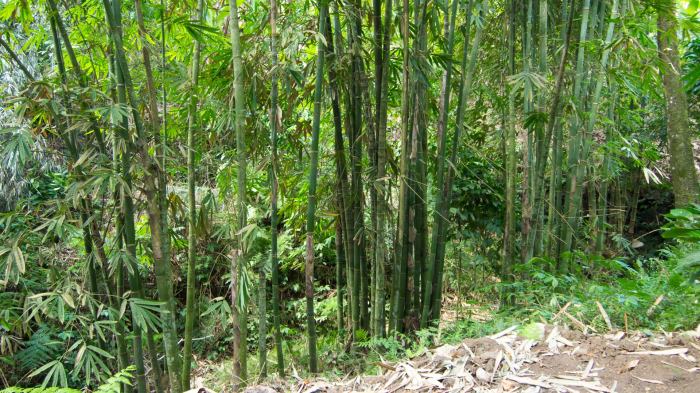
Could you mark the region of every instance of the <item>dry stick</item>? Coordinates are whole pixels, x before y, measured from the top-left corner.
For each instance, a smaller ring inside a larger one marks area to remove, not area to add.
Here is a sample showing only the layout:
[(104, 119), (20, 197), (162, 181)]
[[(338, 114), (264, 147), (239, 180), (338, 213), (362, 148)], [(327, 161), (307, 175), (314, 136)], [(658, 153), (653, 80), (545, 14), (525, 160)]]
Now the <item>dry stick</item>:
[(566, 311), (569, 307), (571, 305), (571, 301), (569, 301), (552, 317), (552, 321), (556, 320), (561, 314), (566, 312)]
[(599, 301), (596, 301), (596, 304), (607, 326), (609, 331), (613, 331), (613, 327), (610, 319), (607, 313), (604, 309), (602, 305)]
[(563, 314), (578, 326), (580, 327), (582, 331), (586, 332), (588, 328), (588, 326), (567, 312), (565, 311), (564, 310)]
[(588, 377), (592, 369), (594, 364), (594, 360), (592, 359), (590, 360), (589, 360), (588, 364), (582, 375), (582, 376), (584, 379)]
[(593, 391), (606, 392), (611, 392), (611, 390), (597, 383), (583, 381), (569, 380), (553, 378), (546, 379), (553, 384), (567, 387), (573, 386), (576, 387), (582, 387)]
[(663, 301), (665, 296), (663, 294), (659, 296), (658, 296), (654, 303), (650, 306), (646, 313), (648, 315), (647, 316), (651, 317), (658, 305)]
[(526, 377), (522, 377), (513, 375), (510, 375), (506, 377), (506, 378), (520, 384), (524, 384), (534, 386), (546, 388), (551, 388), (551, 385), (545, 381), (541, 381)]
[(665, 356), (680, 355), (688, 353), (688, 348), (674, 348), (672, 349), (663, 350), (655, 351), (645, 351), (627, 352), (623, 352), (620, 354), (629, 355), (646, 355), (661, 356)]

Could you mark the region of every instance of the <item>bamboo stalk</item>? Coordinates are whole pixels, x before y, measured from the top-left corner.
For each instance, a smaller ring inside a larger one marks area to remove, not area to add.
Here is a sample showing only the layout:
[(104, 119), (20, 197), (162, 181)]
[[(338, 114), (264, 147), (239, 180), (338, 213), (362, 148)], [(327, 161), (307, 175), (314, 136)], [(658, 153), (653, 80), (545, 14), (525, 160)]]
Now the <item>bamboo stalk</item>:
[[(188, 205), (188, 237), (186, 296), (185, 327), (182, 370), (181, 374), (183, 390), (190, 390), (190, 374), (192, 358), (192, 344), (195, 316), (196, 268), (196, 249), (197, 245), (196, 230), (196, 220), (197, 212), (195, 192), (195, 129), (198, 124), (198, 116), (197, 111), (199, 99), (199, 92), (198, 88), (199, 82), (201, 47), (201, 42), (195, 38), (191, 72), (191, 83), (192, 91), (189, 97), (187, 139), (187, 169)], [(204, 7), (204, 0), (198, 0), (196, 15), (197, 23), (203, 23)]]
[(316, 74), (314, 96), (314, 104), (312, 126), (312, 136), (310, 156), (309, 184), (306, 235), (305, 295), (306, 299), (306, 316), (309, 359), (309, 372), (314, 373), (318, 372), (318, 364), (316, 342), (316, 328), (314, 310), (314, 256), (313, 237), (315, 225), (316, 201), (316, 194), (318, 170), (319, 141), (321, 108), (322, 104), (323, 76), (325, 53), (325, 43), (321, 36), (326, 28), (328, 5), (327, 0), (320, 0), (319, 5), (319, 34), (317, 42)]

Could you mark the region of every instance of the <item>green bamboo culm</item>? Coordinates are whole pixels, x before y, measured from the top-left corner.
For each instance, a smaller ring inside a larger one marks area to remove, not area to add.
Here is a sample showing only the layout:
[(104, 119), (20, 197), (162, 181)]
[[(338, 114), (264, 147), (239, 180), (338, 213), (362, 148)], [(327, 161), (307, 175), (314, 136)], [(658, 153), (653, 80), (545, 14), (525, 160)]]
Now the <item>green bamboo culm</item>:
[[(549, 189), (546, 226), (543, 235), (543, 254), (551, 258), (558, 254), (560, 243), (558, 239), (561, 207), (561, 200), (559, 191), (561, 187), (561, 168), (563, 152), (563, 127), (559, 113), (561, 104), (557, 102), (553, 102), (548, 122), (547, 127), (552, 139), (552, 167), (549, 179)], [(568, 54), (573, 30), (573, 8), (575, 2), (564, 1), (562, 8), (562, 20), (567, 22), (567, 27), (561, 29), (561, 38), (565, 45), (557, 75), (557, 85), (555, 89), (555, 100), (561, 100), (564, 77), (564, 72), (567, 62), (565, 58)]]
[[(160, 211), (156, 202), (152, 183), (148, 183), (145, 188), (148, 205), (149, 225), (151, 229), (151, 242), (156, 273), (156, 283), (160, 300), (163, 304), (161, 317), (163, 324), (163, 332), (165, 345), (166, 361), (168, 368), (171, 389), (172, 393), (180, 393), (182, 389), (179, 376), (180, 366), (180, 358), (177, 346), (177, 331), (175, 325), (175, 304), (171, 277), (170, 262), (164, 258), (161, 231)], [(115, 60), (122, 77), (130, 106), (139, 145), (143, 150), (146, 146), (143, 123), (139, 109), (140, 103), (136, 96), (130, 74), (122, 40), (120, 34), (112, 34), (112, 39), (115, 51)], [(111, 5), (108, 0), (103, 0), (105, 13), (113, 31), (118, 31), (115, 26), (115, 21)], [(147, 169), (153, 170), (153, 165), (146, 151), (135, 151), (136, 156), (141, 160)], [(115, 8), (119, 7), (119, 0), (114, 0)]]
[[(160, 210), (160, 231), (162, 238), (161, 251), (163, 260), (170, 261), (171, 244), (170, 239), (168, 212), (167, 159), (167, 129), (168, 125), (167, 120), (167, 113), (168, 105), (166, 85), (166, 31), (165, 26), (166, 0), (160, 0), (160, 6), (161, 10), (160, 17), (161, 43), (161, 96), (162, 120), (159, 129), (152, 129), (154, 141), (158, 142), (156, 148), (156, 161), (160, 166), (160, 171), (158, 172), (157, 201), (157, 205)], [(166, 266), (169, 271), (169, 265)], [(165, 271), (163, 275), (168, 274)]]
[(317, 178), (318, 174), (318, 152), (321, 115), (323, 86), (323, 76), (325, 53), (325, 43), (322, 35), (326, 28), (328, 7), (327, 0), (319, 0), (318, 4), (319, 14), (316, 67), (316, 72), (312, 126), (312, 137), (310, 153), (309, 187), (306, 232), (305, 284), (307, 334), (309, 358), (309, 372), (314, 373), (318, 372), (318, 364), (316, 342), (316, 330), (314, 308), (314, 255), (313, 236), (315, 225)]
[(373, 329), (376, 336), (384, 338), (386, 325), (385, 306), (386, 290), (385, 286), (386, 268), (386, 226), (389, 213), (387, 195), (389, 185), (386, 179), (387, 145), (388, 90), (389, 84), (389, 66), (390, 46), (392, 30), (392, 0), (387, 0), (385, 4), (383, 28), (379, 37), (381, 42), (381, 57), (379, 90), (381, 94), (377, 97), (379, 101), (377, 119), (377, 169), (376, 173), (377, 201), (377, 221), (376, 232), (374, 290), (375, 296), (373, 303)]
[(278, 160), (277, 142), (278, 110), (278, 72), (277, 35), (276, 25), (277, 21), (277, 5), (276, 0), (270, 0), (270, 48), (272, 60), (272, 70), (270, 99), (271, 103), (270, 114), (271, 143), (272, 157), (270, 168), (271, 196), (271, 253), (270, 258), (272, 286), (272, 309), (278, 374), (283, 378), (285, 374), (284, 369), (284, 362), (280, 324), (279, 266), (278, 253), (278, 214), (277, 210), (278, 190), (277, 170)]
[[(161, 213), (157, 198), (154, 179), (150, 176), (145, 176), (145, 192), (148, 204), (149, 227), (151, 228), (151, 239), (156, 275), (156, 283), (162, 310), (161, 317), (162, 321), (167, 365), (172, 393), (182, 393), (182, 387), (179, 374), (181, 366), (179, 352), (177, 345), (177, 331), (175, 323), (175, 304), (172, 285), (170, 261), (163, 256), (168, 255), (163, 243), (166, 228), (162, 228)], [(140, 102), (137, 98), (133, 85), (123, 44), (121, 34), (110, 34), (115, 50), (115, 62), (121, 75), (130, 106), (139, 147), (143, 150), (134, 152), (147, 170), (152, 171), (152, 175), (159, 176), (159, 170), (147, 152), (147, 145), (145, 141), (144, 124), (139, 110)], [(114, 14), (113, 9), (120, 8), (119, 0), (113, 0), (114, 5), (110, 4), (109, 0), (102, 0), (106, 16), (112, 32), (118, 32), (121, 21), (115, 18), (121, 16)]]
[[(447, 217), (452, 196), (452, 183), (454, 176), (454, 165), (457, 161), (458, 149), (462, 133), (466, 106), (471, 94), (472, 83), (479, 52), (483, 26), (480, 20), (481, 14), (486, 12), (488, 5), (488, 0), (479, 3), (475, 15), (476, 27), (473, 41), (470, 47), (468, 62), (463, 62), (462, 76), (460, 83), (460, 93), (458, 103), (457, 124), (451, 145), (450, 162), (446, 175), (442, 191), (443, 195), (441, 217)], [(447, 239), (447, 226), (444, 226), (439, 234), (439, 241), (435, 257), (435, 275), (433, 281), (433, 293), (430, 320), (434, 321), (439, 320), (441, 314), (443, 277), (446, 245)]]
[[(409, 233), (415, 233), (415, 236), (409, 236), (409, 247), (412, 251), (412, 255), (407, 264), (407, 272), (410, 277), (409, 290), (413, 294), (406, 299), (405, 312), (409, 314), (411, 319), (420, 320), (422, 292), (425, 286), (422, 282), (427, 272), (429, 253), (427, 196), (428, 190), (427, 164), (428, 160), (428, 136), (429, 130), (427, 126), (428, 117), (424, 108), (431, 83), (421, 77), (422, 69), (427, 69), (431, 66), (426, 54), (428, 50), (428, 34), (427, 27), (429, 22), (427, 12), (429, 1), (416, 1), (414, 8), (421, 11), (414, 13), (414, 23), (418, 28), (416, 41), (412, 55), (417, 66), (414, 71), (418, 77), (413, 80), (414, 91), (412, 100), (413, 106), (409, 123), (412, 127), (411, 139), (410, 170), (409, 185), (410, 189), (409, 198)], [(449, 23), (449, 11), (443, 19), (443, 25)], [(415, 329), (415, 324), (406, 324), (408, 329)], [(441, 92), (446, 79), (442, 78)], [(448, 28), (444, 26), (446, 33)]]
[[(534, 164), (533, 177), (531, 181), (533, 200), (533, 212), (532, 229), (526, 243), (527, 260), (540, 255), (541, 245), (544, 208), (543, 200), (545, 191), (544, 173), (549, 152), (549, 144), (551, 137), (547, 135), (544, 121), (535, 125)], [(538, 51), (539, 57), (538, 70), (542, 75), (546, 75), (548, 71), (547, 53), (548, 49), (548, 0), (539, 0), (538, 21), (537, 25), (538, 35)], [(535, 108), (541, 113), (546, 113), (547, 91), (539, 90)], [(558, 92), (554, 91), (555, 97)]]
[[(195, 39), (190, 79), (192, 91), (189, 98), (187, 140), (187, 176), (188, 198), (188, 242), (187, 265), (186, 307), (185, 318), (185, 328), (182, 370), (181, 374), (183, 390), (190, 390), (190, 374), (192, 358), (192, 343), (195, 318), (195, 310), (196, 278), (196, 207), (195, 184), (195, 129), (198, 124), (198, 116), (197, 112), (199, 97), (199, 90), (198, 92), (201, 49), (201, 40)], [(197, 23), (203, 24), (204, 8), (204, 0), (199, 0), (196, 18)]]
[[(364, 138), (364, 113), (370, 111), (370, 107), (363, 107), (363, 104), (369, 104), (366, 84), (361, 81), (365, 81), (364, 65), (362, 57), (362, 34), (361, 1), (353, 0), (348, 3), (348, 21), (347, 26), (351, 73), (348, 90), (350, 94), (350, 122), (349, 133), (351, 172), (351, 202), (353, 251), (353, 298), (357, 301), (353, 302), (354, 330), (362, 329), (369, 332), (368, 291), (369, 272), (367, 272), (366, 234), (364, 226), (363, 147), (364, 140), (369, 138)], [(371, 126), (367, 120), (368, 133), (372, 133)]]
[(401, 129), (400, 143), (401, 149), (399, 169), (399, 205), (397, 223), (396, 245), (392, 284), (390, 331), (399, 332), (403, 330), (406, 290), (407, 261), (409, 253), (408, 236), (408, 191), (407, 183), (409, 175), (409, 159), (410, 137), (411, 132), (409, 122), (411, 106), (411, 75), (410, 54), (411, 50), (409, 42), (410, 32), (410, 8), (408, 0), (403, 0), (401, 12), (402, 45), (403, 53), (402, 66)]
[[(533, 157), (534, 134), (533, 125), (528, 124), (525, 140), (523, 143), (522, 163), (523, 167), (522, 173), (521, 224), (521, 235), (523, 245), (521, 248), (521, 262), (526, 263), (530, 257), (528, 253), (532, 229), (533, 199)], [(534, 11), (533, 0), (522, 1), (524, 19), (523, 24), (524, 29), (523, 33), (522, 52), (523, 73), (528, 74), (532, 71), (534, 53), (533, 52), (533, 33)], [(533, 113), (533, 86), (530, 78), (525, 78), (523, 85), (523, 111), (526, 118)]]
[[(109, 305), (117, 310), (117, 304), (122, 298), (122, 294), (123, 290), (119, 280), (121, 278), (122, 262), (118, 261), (115, 266), (113, 274), (105, 277), (105, 283), (107, 288), (112, 287), (111, 294), (108, 298)], [(121, 129), (124, 123), (112, 119), (110, 125), (113, 131), (112, 136), (112, 170), (116, 173), (121, 173), (121, 159), (119, 151), (116, 147), (122, 137)], [(129, 365), (125, 336), (124, 325), (118, 322), (115, 327), (115, 333), (117, 357), (117, 364), (121, 367)], [(115, 56), (112, 54), (109, 58), (110, 92), (113, 102), (118, 102), (117, 83), (117, 73)], [(118, 215), (115, 225), (115, 233), (114, 248), (121, 251), (123, 247), (123, 217)], [(122, 184), (115, 186), (114, 194), (115, 202), (119, 199), (119, 208), (121, 211), (121, 194)], [(105, 254), (98, 251), (97, 255), (104, 267), (108, 265), (108, 260)], [(101, 237), (93, 236), (93, 240), (97, 250), (100, 250)], [(99, 233), (96, 225), (91, 224), (91, 231), (94, 235)], [(59, 64), (61, 64), (62, 57), (57, 57)], [(125, 393), (129, 393), (129, 389), (125, 388)], [(63, 67), (59, 66), (59, 70)]]
[[(568, 209), (567, 214), (570, 220), (575, 219), (579, 214), (582, 196), (582, 190), (583, 186), (582, 181), (586, 171), (586, 162), (588, 158), (592, 142), (591, 134), (596, 123), (601, 99), (603, 86), (605, 82), (604, 74), (607, 70), (608, 62), (612, 48), (611, 46), (614, 35), (615, 24), (619, 14), (618, 5), (618, 0), (614, 0), (612, 6), (611, 13), (611, 17), (606, 30), (606, 34), (603, 43), (603, 51), (599, 69), (592, 77), (593, 95), (590, 100), (588, 116), (578, 136), (581, 142), (579, 158), (575, 167), (572, 171)], [(573, 247), (572, 236), (567, 239), (567, 249)], [(576, 224), (573, 220), (569, 231), (573, 232), (577, 228)], [(594, 202), (596, 198), (592, 198)]]
[[(347, 168), (343, 135), (342, 113), (341, 112), (339, 79), (337, 71), (339, 64), (338, 60), (342, 53), (342, 37), (339, 30), (340, 26), (339, 17), (336, 9), (336, 2), (332, 2), (333, 10), (328, 12), (333, 14), (333, 24), (330, 23), (330, 14), (327, 23), (326, 38), (327, 46), (326, 50), (332, 63), (327, 67), (333, 116), (334, 134), (334, 156), (336, 175), (336, 203), (338, 212), (339, 228), (336, 233), (336, 241), (340, 240), (341, 249), (337, 249), (336, 262), (336, 281), (339, 294), (338, 301), (338, 329), (339, 337), (344, 338), (346, 326), (351, 326), (353, 321), (345, 321), (351, 317), (352, 301), (352, 284), (353, 280), (351, 263), (352, 257), (351, 240), (348, 236), (351, 232), (349, 207), (350, 203)], [(348, 311), (343, 308), (344, 299), (347, 299)]]
[[(151, 54), (148, 43), (149, 39), (144, 19), (142, 3), (142, 0), (134, 0), (134, 6), (141, 44), (141, 50), (146, 80), (146, 87), (148, 95), (148, 110), (150, 114), (150, 130), (156, 145), (156, 150), (158, 149), (160, 133), (160, 120), (157, 95), (151, 62)], [(163, 393), (164, 389), (163, 384), (162, 371), (158, 361), (158, 355), (152, 329), (146, 329), (145, 333), (148, 352), (151, 360), (152, 380), (154, 380), (155, 388), (156, 393)], [(165, 167), (163, 164), (159, 173), (159, 178), (160, 187), (158, 195), (161, 213), (161, 232), (166, 234), (168, 232), (162, 228), (167, 228), (167, 207), (165, 204), (165, 191), (161, 190), (165, 182)], [(145, 299), (145, 291), (143, 288), (141, 276), (137, 275), (139, 291), (139, 296)], [(164, 245), (163, 250), (169, 249), (169, 243), (167, 235), (163, 237)], [(163, 111), (165, 111), (165, 105), (163, 105)], [(163, 259), (168, 260), (167, 256)], [(166, 255), (169, 255), (166, 250)]]
[[(579, 106), (581, 99), (581, 85), (586, 72), (585, 65), (585, 52), (588, 22), (590, 13), (590, 8), (591, 0), (584, 0), (581, 13), (581, 22), (578, 45), (574, 84), (574, 102)], [(554, 247), (558, 250), (557, 257), (562, 253), (570, 250), (572, 243), (573, 234), (571, 229), (574, 224), (575, 217), (571, 217), (570, 204), (573, 197), (571, 191), (576, 192), (576, 185), (575, 178), (568, 179), (568, 191), (565, 195), (564, 209), (566, 210), (565, 218), (560, 225), (561, 235), (561, 243), (560, 247)], [(572, 114), (571, 120), (568, 155), (568, 167), (573, 169), (578, 158), (580, 148), (579, 133), (580, 135), (578, 116)], [(569, 257), (562, 257), (558, 259), (558, 270), (563, 273), (568, 272), (569, 266)], [(573, 5), (571, 12), (574, 12)]]
[[(134, 203), (130, 192), (132, 188), (131, 159), (133, 152), (129, 142), (128, 127), (128, 117), (123, 117), (122, 122), (118, 126), (118, 133), (123, 140), (126, 151), (120, 151), (120, 164), (121, 174), (124, 185), (120, 190), (122, 219), (122, 232), (128, 263), (127, 273), (131, 289), (138, 294), (140, 281), (135, 276), (139, 274), (137, 265)], [(139, 325), (133, 324), (133, 350), (134, 354), (133, 361), (136, 367), (136, 388), (139, 393), (145, 393), (146, 389), (145, 370), (143, 354), (141, 329)], [(115, 67), (117, 79), (117, 98), (120, 105), (127, 105), (124, 71), (118, 62)], [(113, 11), (113, 35), (122, 35), (121, 16), (121, 9), (118, 1), (112, 0)]]
[(348, 253), (346, 224), (347, 220), (346, 204), (347, 178), (342, 132), (342, 115), (340, 109), (340, 103), (337, 71), (337, 55), (334, 43), (334, 34), (329, 14), (327, 18), (325, 36), (327, 45), (326, 52), (331, 61), (327, 68), (333, 117), (334, 135), (334, 157), (336, 174), (335, 183), (337, 188), (334, 194), (337, 212), (336, 223), (336, 287), (338, 303), (337, 319), (338, 343), (339, 345), (345, 336), (345, 300), (347, 293), (347, 281), (343, 279), (346, 266)]
[[(556, 188), (552, 185), (557, 183), (556, 179), (559, 175), (554, 172), (560, 171), (561, 159), (561, 148), (560, 143), (561, 137), (559, 123), (559, 113), (561, 109), (561, 99), (563, 91), (565, 73), (569, 51), (571, 34), (573, 23), (573, 13), (567, 13), (568, 5), (565, 1), (562, 13), (562, 30), (563, 46), (556, 74), (556, 79), (551, 105), (548, 111), (548, 116), (544, 134), (540, 133), (541, 143), (538, 138), (535, 176), (534, 180), (535, 188), (535, 229), (532, 241), (528, 246), (530, 255), (535, 256), (541, 256), (549, 246), (545, 247), (545, 240), (551, 232), (551, 225), (555, 219), (553, 206), (557, 203)], [(540, 72), (546, 73), (547, 23), (546, 19), (547, 9), (546, 2), (540, 2)], [(553, 174), (550, 180), (550, 195), (549, 220), (545, 231), (544, 216), (545, 206), (543, 202), (545, 198), (545, 174), (551, 141), (554, 136), (554, 143), (552, 155), (554, 163), (552, 170)], [(546, 96), (542, 94), (538, 103), (541, 112), (545, 111)]]
[[(502, 279), (506, 282), (512, 282), (512, 267), (515, 261), (515, 255), (516, 217), (515, 212), (517, 172), (516, 163), (515, 103), (515, 93), (512, 87), (506, 85), (507, 105), (505, 119), (505, 138), (504, 142), (505, 156), (505, 207), (503, 249), (503, 256), (501, 272)], [(515, 75), (515, 38), (516, 34), (515, 15), (516, 11), (515, 0), (508, 0), (507, 38), (507, 75), (511, 76)], [(501, 295), (501, 301), (507, 304), (510, 300), (510, 294), (506, 288)]]
[(245, 123), (245, 104), (242, 75), (242, 68), (238, 6), (236, 0), (231, 0), (229, 4), (230, 12), (230, 36), (232, 48), (233, 82), (234, 98), (232, 102), (233, 106), (231, 112), (235, 115), (234, 124), (236, 139), (237, 163), (237, 201), (236, 205), (237, 227), (236, 242), (232, 257), (232, 286), (233, 344), (234, 357), (233, 366), (233, 386), (236, 392), (247, 380), (247, 329), (246, 325), (247, 315), (245, 299), (239, 298), (245, 295), (239, 287), (245, 265), (245, 257), (242, 231), (247, 221), (246, 188), (246, 174), (247, 162), (244, 127)]
[[(420, 323), (420, 328), (426, 328), (428, 324), (431, 313), (432, 300), (434, 295), (433, 290), (433, 278), (436, 272), (439, 243), (445, 240), (438, 237), (448, 219), (440, 214), (443, 212), (444, 196), (442, 189), (444, 182), (446, 162), (447, 130), (447, 124), (451, 93), (451, 84), (452, 68), (451, 64), (444, 70), (443, 75), (438, 126), (438, 135), (437, 168), (436, 183), (439, 187), (434, 218), (434, 226), (431, 241), (430, 255), (427, 266), (427, 274), (423, 279), (424, 285)], [(459, 0), (452, 0), (451, 12), (445, 14), (445, 32), (447, 36), (447, 55), (450, 59), (453, 55), (455, 23)]]

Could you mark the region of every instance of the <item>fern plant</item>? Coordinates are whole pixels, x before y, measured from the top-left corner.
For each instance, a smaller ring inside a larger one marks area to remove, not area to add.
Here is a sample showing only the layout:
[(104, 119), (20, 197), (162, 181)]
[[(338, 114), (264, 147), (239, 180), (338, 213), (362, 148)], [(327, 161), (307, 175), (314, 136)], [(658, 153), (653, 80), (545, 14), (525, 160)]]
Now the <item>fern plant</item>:
[(16, 353), (15, 357), (21, 369), (26, 371), (35, 370), (45, 364), (54, 359), (59, 355), (61, 348), (61, 342), (56, 340), (54, 336), (55, 332), (47, 326), (43, 325), (31, 335), (30, 339), (22, 343), (22, 349)]
[[(662, 236), (668, 239), (674, 239), (683, 243), (689, 243), (693, 245), (700, 245), (700, 204), (694, 204), (685, 208), (672, 209), (666, 216), (669, 221), (663, 228), (664, 232)], [(681, 271), (689, 272), (692, 280), (697, 280), (700, 276), (700, 249), (696, 249), (690, 252), (679, 260), (678, 269)]]
[(102, 384), (97, 388), (96, 393), (120, 393), (125, 389), (122, 389), (126, 386), (132, 386), (131, 380), (133, 377), (132, 373), (136, 370), (134, 366), (130, 366), (116, 373), (110, 377)]

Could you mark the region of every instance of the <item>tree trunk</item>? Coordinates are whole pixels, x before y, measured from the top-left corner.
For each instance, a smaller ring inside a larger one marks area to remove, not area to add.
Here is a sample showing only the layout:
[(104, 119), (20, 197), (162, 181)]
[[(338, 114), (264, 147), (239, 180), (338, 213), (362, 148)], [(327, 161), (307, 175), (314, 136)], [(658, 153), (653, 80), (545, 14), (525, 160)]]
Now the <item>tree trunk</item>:
[(694, 163), (691, 139), (691, 132), (689, 128), (687, 100), (680, 77), (680, 66), (677, 31), (678, 27), (675, 2), (671, 0), (664, 0), (664, 7), (659, 7), (657, 21), (658, 30), (657, 38), (659, 57), (663, 65), (660, 67), (666, 104), (668, 150), (670, 156), (671, 178), (676, 207), (683, 207), (698, 201), (698, 179)]

